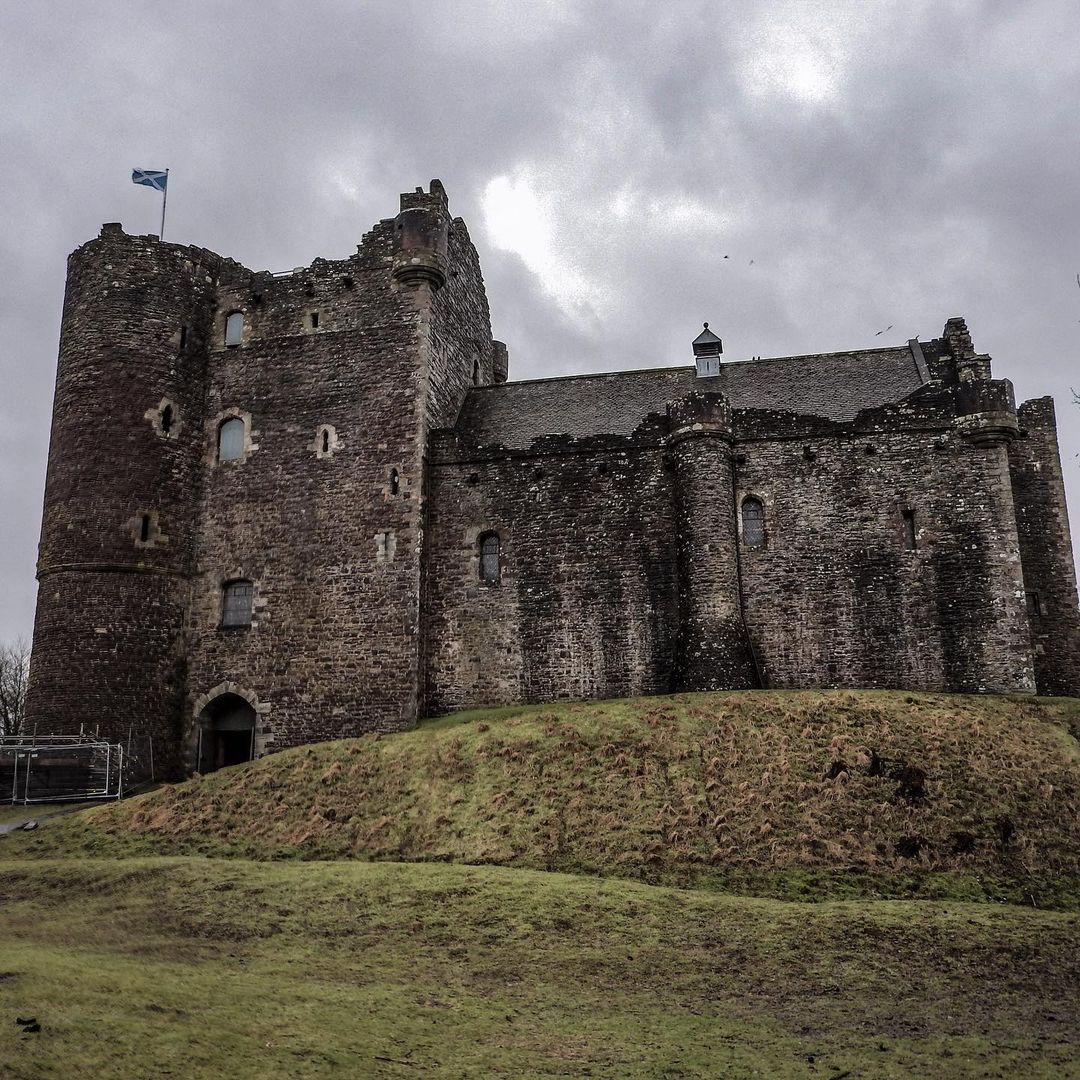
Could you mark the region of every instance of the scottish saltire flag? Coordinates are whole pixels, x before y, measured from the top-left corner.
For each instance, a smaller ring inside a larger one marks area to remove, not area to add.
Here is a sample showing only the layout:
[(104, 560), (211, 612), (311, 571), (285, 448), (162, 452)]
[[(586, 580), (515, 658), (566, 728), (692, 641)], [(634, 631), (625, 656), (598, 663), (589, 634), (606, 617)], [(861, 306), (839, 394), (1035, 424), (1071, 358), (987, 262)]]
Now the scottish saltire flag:
[(167, 171), (144, 169), (134, 169), (132, 173), (132, 179), (133, 183), (152, 187), (156, 190), (161, 191), (165, 191), (167, 182)]

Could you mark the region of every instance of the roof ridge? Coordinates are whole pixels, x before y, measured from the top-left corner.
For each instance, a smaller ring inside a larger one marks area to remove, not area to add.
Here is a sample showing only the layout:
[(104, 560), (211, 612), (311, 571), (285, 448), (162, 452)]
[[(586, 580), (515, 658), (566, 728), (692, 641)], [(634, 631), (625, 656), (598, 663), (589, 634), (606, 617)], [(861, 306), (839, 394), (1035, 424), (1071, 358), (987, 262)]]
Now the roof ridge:
[[(506, 386), (524, 386), (555, 382), (564, 382), (655, 374), (662, 372), (695, 372), (694, 365), (689, 364), (657, 366), (646, 368), (619, 369), (611, 371), (578, 373), (569, 375), (556, 375), (530, 379), (511, 380), (505, 383), (483, 385), (470, 388), (470, 392), (477, 391), (497, 390)], [(901, 345), (885, 346), (771, 357), (761, 357), (723, 361), (721, 365), (721, 376), (725, 368), (748, 365), (771, 364), (811, 359), (818, 360), (873, 354), (911, 352), (907, 343)]]
[(682, 364), (643, 368), (638, 368), (599, 372), (591, 372), (569, 375), (549, 376), (532, 379), (510, 380), (505, 383), (483, 385), (469, 388), (471, 392), (477, 390), (494, 390), (509, 386), (520, 386), (554, 382), (566, 382), (579, 380), (651, 374), (662, 372), (675, 372), (692, 373), (695, 369), (693, 364)]
[(797, 360), (839, 358), (865, 354), (898, 353), (910, 351), (906, 343), (902, 345), (890, 346), (880, 346), (864, 348), (774, 357), (760, 357), (737, 360), (727, 360), (722, 363), (721, 368), (750, 364), (766, 364), (786, 362)]

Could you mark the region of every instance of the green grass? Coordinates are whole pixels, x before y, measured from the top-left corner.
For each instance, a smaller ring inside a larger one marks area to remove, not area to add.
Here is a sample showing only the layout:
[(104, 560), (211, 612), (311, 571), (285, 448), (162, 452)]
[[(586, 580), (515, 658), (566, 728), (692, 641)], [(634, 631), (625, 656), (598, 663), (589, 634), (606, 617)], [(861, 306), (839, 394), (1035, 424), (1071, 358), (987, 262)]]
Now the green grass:
[[(840, 902), (806, 905), (501, 868), (347, 863), (281, 864), (187, 858), (160, 859), (8, 861), (0, 869), (0, 1077), (22, 1080), (87, 1075), (99, 1080), (148, 1076), (197, 1078), (586, 1076), (603, 1077), (1061, 1077), (1078, 1076), (1077, 916), (1022, 908), (918, 902)], [(43, 1032), (24, 1036), (11, 1021), (17, 1015), (38, 1017)]]
[[(306, 747), (0, 837), (0, 1080), (111, 1078), (501, 1077), (954, 1078), (1080, 1078), (1078, 982), (1080, 914), (1080, 701), (843, 692), (718, 694), (478, 711), (425, 723), (415, 732)], [(42, 1032), (23, 1035), (13, 1019), (33, 1015)]]
[(8, 842), (25, 856), (78, 851), (86, 855), (198, 854), (267, 859), (433, 861), (543, 869), (794, 898), (909, 895), (998, 900), (1064, 907), (1080, 905), (1080, 755), (1075, 735), (1080, 701), (888, 693), (720, 693), (716, 694), (493, 710), (448, 717), (413, 732), (301, 748), (78, 816)]

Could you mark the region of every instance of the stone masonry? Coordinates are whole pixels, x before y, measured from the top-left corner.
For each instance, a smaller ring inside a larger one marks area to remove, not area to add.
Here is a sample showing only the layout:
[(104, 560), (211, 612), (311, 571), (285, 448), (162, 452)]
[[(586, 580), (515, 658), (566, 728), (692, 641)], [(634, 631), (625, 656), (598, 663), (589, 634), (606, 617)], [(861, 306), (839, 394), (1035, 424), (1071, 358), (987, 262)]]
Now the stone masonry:
[(210, 768), (299, 743), (412, 726), (418, 717), (476, 705), (742, 687), (899, 687), (928, 690), (1080, 694), (1080, 619), (1052, 400), (1014, 405), (1011, 384), (994, 378), (961, 319), (949, 319), (940, 339), (893, 348), (725, 363), (719, 338), (707, 330), (694, 342), (695, 365), (508, 384), (506, 347), (493, 339), (479, 261), (462, 220), (451, 218), (441, 183), (402, 196), (399, 215), (376, 224), (351, 257), (272, 276), (208, 252), (106, 227), (69, 260), (39, 565), (39, 597), (27, 717), (38, 731), (148, 732), (174, 772)]

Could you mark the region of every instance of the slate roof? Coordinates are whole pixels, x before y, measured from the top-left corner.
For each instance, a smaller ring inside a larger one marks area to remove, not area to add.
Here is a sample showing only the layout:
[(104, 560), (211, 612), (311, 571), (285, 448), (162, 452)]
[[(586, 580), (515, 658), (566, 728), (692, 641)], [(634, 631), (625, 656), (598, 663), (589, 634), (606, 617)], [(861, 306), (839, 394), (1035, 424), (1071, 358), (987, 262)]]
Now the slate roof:
[(515, 382), (469, 390), (455, 429), (472, 446), (500, 444), (508, 449), (525, 449), (543, 435), (591, 436), (632, 434), (650, 414), (665, 415), (667, 404), (696, 389), (724, 392), (735, 409), (779, 409), (849, 422), (862, 410), (903, 400), (925, 383), (909, 346), (892, 348), (724, 363), (718, 377), (698, 379), (695, 367), (666, 368)]

